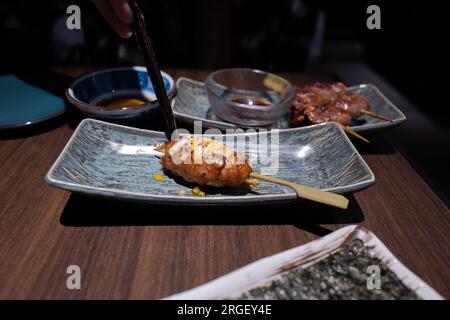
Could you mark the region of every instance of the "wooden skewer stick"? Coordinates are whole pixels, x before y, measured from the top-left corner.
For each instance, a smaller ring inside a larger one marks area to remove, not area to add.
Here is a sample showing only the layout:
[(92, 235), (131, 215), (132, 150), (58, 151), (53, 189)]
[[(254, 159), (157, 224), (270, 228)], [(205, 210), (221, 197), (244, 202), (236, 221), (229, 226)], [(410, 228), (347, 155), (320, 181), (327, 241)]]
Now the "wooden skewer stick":
[(262, 180), (281, 185), (287, 186), (291, 188), (296, 192), (299, 197), (313, 201), (343, 209), (346, 209), (348, 206), (349, 200), (343, 196), (338, 194), (333, 193), (324, 191), (314, 188), (303, 186), (295, 183), (280, 179), (261, 175), (254, 172), (250, 174), (251, 177)]
[(376, 113), (366, 110), (362, 109), (361, 111), (362, 113), (372, 117), (380, 119), (386, 121), (390, 121), (390, 119), (382, 115), (380, 115)]
[(340, 125), (344, 131), (362, 140), (367, 143), (370, 143), (370, 141), (350, 128), (350, 127), (340, 124)]

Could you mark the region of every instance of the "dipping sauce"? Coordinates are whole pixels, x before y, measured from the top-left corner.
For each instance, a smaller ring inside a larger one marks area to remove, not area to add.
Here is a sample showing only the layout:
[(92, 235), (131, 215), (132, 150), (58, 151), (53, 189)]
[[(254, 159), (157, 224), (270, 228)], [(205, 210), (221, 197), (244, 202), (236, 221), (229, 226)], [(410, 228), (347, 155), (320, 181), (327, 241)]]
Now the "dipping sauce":
[(109, 107), (113, 109), (118, 109), (134, 107), (139, 106), (149, 102), (142, 96), (134, 95), (132, 96), (119, 96), (108, 98), (99, 102), (98, 104), (105, 107)]
[(234, 97), (227, 100), (231, 102), (237, 103), (255, 106), (270, 106), (271, 104), (269, 101), (261, 99), (253, 99), (245, 97)]
[(164, 180), (164, 175), (160, 174), (155, 174), (157, 175), (153, 175), (153, 179), (156, 181), (161, 182)]

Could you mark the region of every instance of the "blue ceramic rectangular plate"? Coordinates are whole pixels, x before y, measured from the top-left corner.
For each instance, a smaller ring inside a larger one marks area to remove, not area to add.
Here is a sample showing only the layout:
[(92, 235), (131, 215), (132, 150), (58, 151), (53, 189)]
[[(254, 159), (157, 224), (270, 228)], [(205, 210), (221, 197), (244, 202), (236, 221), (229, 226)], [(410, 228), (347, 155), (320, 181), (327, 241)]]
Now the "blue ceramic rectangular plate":
[[(152, 177), (163, 172), (159, 159), (160, 153), (153, 149), (156, 145), (165, 141), (165, 135), (161, 132), (157, 132), (132, 128), (91, 119), (87, 119), (82, 121), (60, 155), (47, 174), (46, 180), (49, 184), (66, 190), (121, 199), (127, 199), (152, 202), (203, 204), (207, 203), (220, 204), (257, 203), (268, 201), (296, 200), (297, 196), (290, 188), (269, 183), (263, 182), (254, 189), (243, 188), (231, 189), (202, 188), (206, 193), (205, 197), (194, 196), (189, 188), (194, 187), (167, 175), (161, 183)], [(278, 171), (274, 176), (301, 184), (326, 190), (342, 193), (350, 192), (370, 186), (375, 180), (373, 174), (340, 127), (332, 122), (319, 125), (279, 131), (279, 143), (275, 144), (278, 155)], [(255, 172), (261, 172), (262, 166), (256, 156), (258, 144), (245, 143), (245, 150), (237, 149), (248, 156)], [(228, 136), (234, 138), (260, 138), (262, 133), (247, 133)], [(266, 163), (263, 167), (271, 166)], [(268, 139), (274, 139), (268, 135)]]
[[(173, 102), (172, 106), (175, 117), (186, 122), (191, 123), (195, 121), (202, 121), (202, 126), (221, 129), (236, 128), (237, 126), (220, 119), (215, 115), (210, 107), (203, 82), (196, 81), (182, 77), (176, 82), (177, 91), (177, 95)], [(356, 93), (362, 96), (368, 101), (371, 111), (387, 117), (391, 121), (386, 121), (364, 115), (357, 120), (353, 120), (351, 126), (354, 131), (361, 132), (370, 132), (388, 128), (398, 125), (406, 121), (405, 115), (374, 86), (370, 84), (363, 84), (356, 86), (348, 87), (348, 92)], [(282, 130), (290, 128), (287, 115), (278, 120), (272, 127)]]

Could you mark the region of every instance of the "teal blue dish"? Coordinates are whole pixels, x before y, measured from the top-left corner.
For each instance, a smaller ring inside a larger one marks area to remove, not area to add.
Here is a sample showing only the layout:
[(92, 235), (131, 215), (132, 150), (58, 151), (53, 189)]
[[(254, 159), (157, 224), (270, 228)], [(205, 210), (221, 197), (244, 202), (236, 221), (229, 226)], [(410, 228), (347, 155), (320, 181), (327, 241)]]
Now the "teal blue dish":
[(51, 119), (64, 113), (66, 109), (64, 101), (62, 98), (42, 89), (27, 83), (14, 75), (5, 75), (0, 77), (0, 129), (5, 129), (25, 127)]
[[(153, 177), (164, 173), (159, 160), (161, 155), (154, 147), (166, 141), (164, 133), (133, 128), (85, 118), (80, 124), (62, 152), (47, 174), (46, 181), (53, 186), (70, 191), (121, 199), (127, 199), (151, 202), (199, 204), (230, 204), (272, 202), (298, 199), (296, 194), (289, 187), (263, 182), (254, 189), (244, 188), (202, 188), (206, 193), (205, 197), (194, 196), (190, 190), (193, 186), (171, 176), (166, 175), (163, 181), (156, 181)], [(333, 122), (306, 127), (280, 131), (278, 139), (273, 145), (278, 153), (277, 172), (269, 173), (261, 171), (267, 166), (259, 157), (260, 145), (251, 142), (255, 137), (260, 141), (261, 133), (227, 134), (226, 144), (233, 148), (235, 139), (243, 139), (250, 142), (237, 151), (247, 156), (255, 172), (270, 175), (304, 185), (340, 193), (352, 192), (369, 186), (375, 182), (373, 174), (340, 127)], [(268, 142), (275, 137), (267, 135)]]
[[(105, 69), (90, 73), (75, 80), (66, 91), (66, 99), (88, 117), (105, 120), (124, 119), (136, 118), (152, 112), (158, 107), (158, 104), (152, 83), (145, 67), (136, 66), (132, 67), (128, 67)], [(102, 106), (100, 102), (122, 96), (135, 96), (142, 97), (149, 102), (142, 105), (125, 108), (113, 108)], [(176, 91), (172, 77), (165, 72), (161, 72), (165, 88), (169, 98), (172, 99), (175, 95)]]

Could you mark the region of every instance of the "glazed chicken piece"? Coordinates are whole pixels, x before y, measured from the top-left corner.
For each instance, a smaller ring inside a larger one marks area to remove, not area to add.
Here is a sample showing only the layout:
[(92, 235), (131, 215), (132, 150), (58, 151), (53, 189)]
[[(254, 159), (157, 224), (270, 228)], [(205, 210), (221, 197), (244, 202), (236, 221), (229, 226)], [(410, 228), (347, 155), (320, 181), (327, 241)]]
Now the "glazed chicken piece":
[(345, 126), (350, 125), (351, 119), (359, 118), (362, 114), (362, 110), (368, 110), (369, 106), (367, 102), (362, 96), (351, 93), (346, 93), (346, 86), (341, 82), (328, 84), (318, 83), (297, 88), (297, 96), (294, 104), (289, 111), (289, 120), (292, 125), (298, 125), (306, 121), (314, 124), (331, 121), (339, 123)]
[(341, 124), (345, 126), (349, 125), (351, 121), (351, 117), (349, 112), (338, 108), (333, 105), (325, 105), (327, 106), (313, 107), (307, 108), (304, 112), (305, 115), (311, 123), (315, 124), (327, 122), (336, 122)]
[(356, 94), (350, 93), (346, 93), (337, 99), (333, 104), (333, 106), (339, 109), (344, 110), (350, 113), (351, 118), (359, 118), (362, 114), (361, 110), (368, 110), (369, 106), (366, 100), (361, 96)]
[(296, 99), (293, 106), (289, 109), (289, 119), (290, 123), (295, 124), (299, 124), (305, 121), (306, 119), (304, 112), (306, 108), (313, 106), (312, 101), (312, 95), (310, 94), (301, 93), (298, 91)]
[[(324, 107), (333, 102), (345, 93), (346, 87), (343, 83), (333, 83), (329, 84), (319, 83), (312, 84), (301, 87), (297, 87), (297, 95), (293, 106), (289, 110), (289, 120), (292, 125), (297, 125), (309, 119), (305, 112), (308, 109), (310, 114), (313, 108)], [(316, 123), (311, 121), (309, 122)]]
[(346, 88), (345, 84), (339, 82), (335, 83), (316, 83), (312, 85), (305, 86), (300, 89), (300, 93), (305, 95), (306, 94), (310, 96), (311, 103), (312, 103), (316, 106), (324, 106), (330, 104), (344, 94), (345, 94)]
[(252, 184), (252, 179), (249, 179), (252, 169), (244, 156), (224, 145), (213, 140), (192, 136), (188, 136), (175, 141), (167, 142), (164, 147), (164, 154), (160, 161), (163, 167), (174, 175), (182, 177), (185, 181), (201, 185), (206, 185), (216, 187), (238, 187), (246, 183)]

